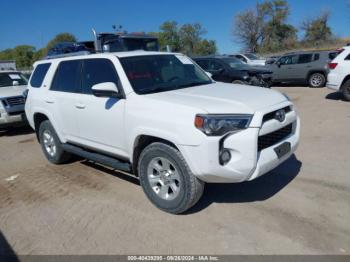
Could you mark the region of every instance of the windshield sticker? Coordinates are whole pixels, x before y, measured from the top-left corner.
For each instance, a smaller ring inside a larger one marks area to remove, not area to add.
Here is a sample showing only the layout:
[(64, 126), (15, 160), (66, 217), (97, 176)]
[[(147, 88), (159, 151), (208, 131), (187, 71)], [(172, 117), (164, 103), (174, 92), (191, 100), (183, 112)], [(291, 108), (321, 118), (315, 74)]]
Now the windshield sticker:
[(180, 55), (176, 55), (176, 56), (180, 61), (181, 63), (186, 64), (193, 64), (193, 63), (188, 57)]
[(21, 77), (17, 74), (9, 74), (9, 77), (13, 80), (21, 80)]

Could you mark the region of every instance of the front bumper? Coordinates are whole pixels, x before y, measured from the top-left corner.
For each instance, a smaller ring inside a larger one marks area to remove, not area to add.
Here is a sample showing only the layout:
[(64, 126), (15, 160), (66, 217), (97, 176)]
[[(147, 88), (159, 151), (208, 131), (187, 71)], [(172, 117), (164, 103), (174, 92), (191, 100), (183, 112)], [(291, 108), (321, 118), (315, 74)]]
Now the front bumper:
[[(234, 183), (253, 180), (265, 174), (275, 168), (290, 157), (295, 151), (298, 145), (300, 136), (300, 120), (295, 111), (287, 113), (285, 121), (281, 123), (276, 120), (272, 120), (262, 125), (262, 127), (252, 127), (237, 133), (228, 136), (224, 138), (208, 137), (206, 142), (198, 146), (178, 146), (189, 165), (193, 173), (200, 179), (206, 182), (213, 183)], [(290, 125), (293, 124), (292, 132), (282, 140), (265, 149), (258, 151), (258, 137), (272, 132), (283, 127)], [(229, 150), (231, 154), (231, 160), (225, 165), (221, 165), (219, 161), (220, 143), (224, 148)], [(285, 142), (290, 142), (291, 148), (289, 153), (279, 158), (273, 149)]]
[(17, 114), (13, 114), (13, 115), (6, 112), (5, 110), (1, 109), (0, 110), (0, 127), (5, 128), (3, 127), (8, 127), (20, 125), (25, 124), (27, 121), (24, 112), (21, 112)]

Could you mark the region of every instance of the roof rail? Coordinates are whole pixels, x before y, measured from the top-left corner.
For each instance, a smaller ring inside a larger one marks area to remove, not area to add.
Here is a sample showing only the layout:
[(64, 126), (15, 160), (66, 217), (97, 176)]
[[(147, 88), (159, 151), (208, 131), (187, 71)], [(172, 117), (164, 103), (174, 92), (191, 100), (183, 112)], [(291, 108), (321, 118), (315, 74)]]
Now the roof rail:
[(92, 53), (88, 51), (77, 51), (79, 52), (74, 52), (63, 54), (47, 56), (44, 59), (44, 60), (49, 59), (61, 58), (75, 56), (77, 56), (88, 55)]

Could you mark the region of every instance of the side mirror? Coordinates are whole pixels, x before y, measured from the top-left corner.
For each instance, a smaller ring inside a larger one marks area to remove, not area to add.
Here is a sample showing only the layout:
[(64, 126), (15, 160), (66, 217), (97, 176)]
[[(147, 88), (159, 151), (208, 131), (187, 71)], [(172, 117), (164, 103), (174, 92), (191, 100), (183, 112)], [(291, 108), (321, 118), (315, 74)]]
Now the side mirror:
[(212, 78), (213, 75), (209, 72), (205, 71), (206, 75), (210, 78)]
[(103, 82), (105, 83), (100, 83), (93, 86), (92, 87), (92, 92), (94, 96), (99, 97), (109, 97), (120, 98), (122, 97), (118, 90), (117, 86), (112, 82)]
[(19, 82), (17, 81), (13, 81), (12, 84), (14, 86), (18, 86), (19, 84)]
[(278, 67), (281, 67), (281, 62), (279, 61), (277, 61), (276, 64)]

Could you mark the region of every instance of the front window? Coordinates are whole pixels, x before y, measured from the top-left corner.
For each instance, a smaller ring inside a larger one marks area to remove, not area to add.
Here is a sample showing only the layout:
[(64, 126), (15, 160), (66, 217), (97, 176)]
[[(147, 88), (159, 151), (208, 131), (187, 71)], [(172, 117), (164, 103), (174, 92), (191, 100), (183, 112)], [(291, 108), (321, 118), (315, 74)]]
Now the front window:
[(22, 74), (18, 72), (0, 72), (0, 87), (16, 86), (21, 85), (27, 85), (28, 81), (28, 79)]
[(227, 58), (223, 60), (232, 68), (235, 69), (242, 69), (249, 68), (249, 66), (248, 66), (239, 59), (235, 58)]
[(212, 81), (200, 67), (195, 64), (187, 57), (183, 55), (148, 55), (146, 56), (140, 56), (121, 58), (120, 60), (126, 74), (134, 90), (138, 94), (145, 94), (168, 91), (200, 85), (204, 85), (212, 83)]

